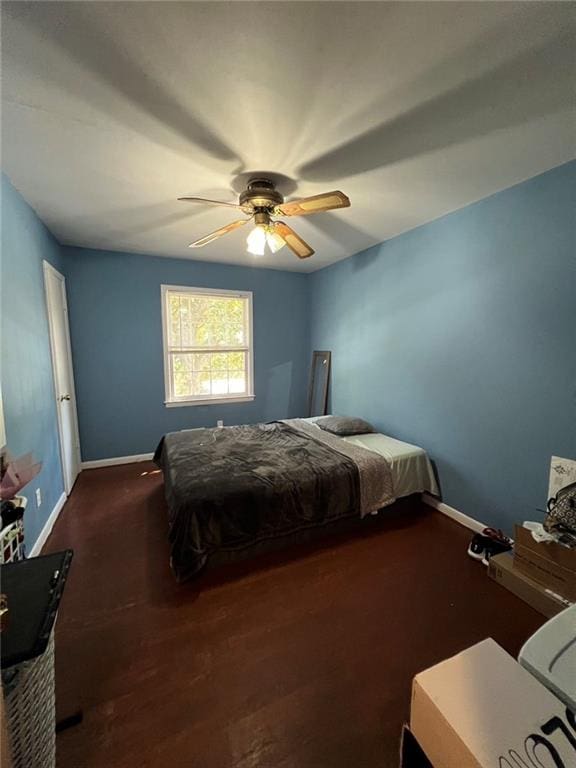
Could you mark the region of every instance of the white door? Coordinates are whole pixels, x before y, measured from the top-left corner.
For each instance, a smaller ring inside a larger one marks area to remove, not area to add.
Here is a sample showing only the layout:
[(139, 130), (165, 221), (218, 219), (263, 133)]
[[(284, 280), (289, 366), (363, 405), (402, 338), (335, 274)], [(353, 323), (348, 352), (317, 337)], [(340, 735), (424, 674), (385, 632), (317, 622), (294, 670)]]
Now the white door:
[(66, 495), (70, 493), (80, 469), (80, 454), (70, 341), (65, 278), (44, 260), (44, 274), (53, 371), (63, 474)]

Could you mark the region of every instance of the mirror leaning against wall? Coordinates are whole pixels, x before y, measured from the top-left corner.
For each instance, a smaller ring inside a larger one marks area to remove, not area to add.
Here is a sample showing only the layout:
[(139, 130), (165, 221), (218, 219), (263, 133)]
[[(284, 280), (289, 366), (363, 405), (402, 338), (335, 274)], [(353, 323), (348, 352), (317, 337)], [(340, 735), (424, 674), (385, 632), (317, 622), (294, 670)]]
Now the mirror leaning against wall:
[(331, 351), (313, 351), (312, 358), (309, 383), (308, 414), (309, 417), (326, 415), (328, 406), (328, 397), (331, 363)]

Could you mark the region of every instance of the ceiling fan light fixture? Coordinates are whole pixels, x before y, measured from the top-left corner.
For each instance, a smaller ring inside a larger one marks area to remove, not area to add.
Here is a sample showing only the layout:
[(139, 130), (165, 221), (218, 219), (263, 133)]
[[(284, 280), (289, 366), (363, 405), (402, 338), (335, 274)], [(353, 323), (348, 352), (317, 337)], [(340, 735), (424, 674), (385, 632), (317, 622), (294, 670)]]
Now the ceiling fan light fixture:
[(247, 251), (256, 256), (264, 256), (267, 237), (264, 226), (258, 225), (249, 233), (246, 241), (247, 245)]
[(266, 235), (266, 241), (272, 253), (278, 252), (286, 244), (283, 238), (279, 235), (272, 229), (269, 229)]

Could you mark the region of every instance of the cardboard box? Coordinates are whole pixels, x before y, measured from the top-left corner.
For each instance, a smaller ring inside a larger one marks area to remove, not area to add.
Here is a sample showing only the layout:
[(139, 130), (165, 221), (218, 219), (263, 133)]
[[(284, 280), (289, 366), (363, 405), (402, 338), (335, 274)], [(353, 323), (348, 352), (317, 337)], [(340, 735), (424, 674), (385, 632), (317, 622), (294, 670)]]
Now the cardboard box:
[(537, 744), (537, 754), (542, 766), (575, 766), (576, 750), (566, 734), (573, 734), (570, 718), (561, 702), (491, 639), (487, 639), (451, 658), (415, 676), (413, 683), (410, 728), (416, 739), (435, 768), (504, 768), (533, 765), (532, 756)]
[(514, 565), (517, 570), (558, 594), (572, 601), (576, 600), (576, 574), (556, 565), (546, 558), (541, 557), (522, 547), (517, 547), (514, 553)]
[(513, 557), (510, 553), (503, 553), (490, 558), (488, 570), (488, 575), (497, 582), (545, 616), (551, 618), (571, 604), (569, 600), (553, 593), (550, 589), (530, 578), (515, 567)]
[(515, 531), (514, 558), (514, 565), (516, 569), (553, 591), (572, 601), (576, 601), (576, 549), (571, 549), (555, 543), (538, 543), (532, 537), (530, 531), (516, 524)]
[(515, 544), (531, 551), (543, 558), (547, 559), (552, 563), (572, 572), (576, 573), (576, 550), (553, 542), (549, 543), (539, 543), (533, 539), (531, 531), (518, 524), (515, 527)]

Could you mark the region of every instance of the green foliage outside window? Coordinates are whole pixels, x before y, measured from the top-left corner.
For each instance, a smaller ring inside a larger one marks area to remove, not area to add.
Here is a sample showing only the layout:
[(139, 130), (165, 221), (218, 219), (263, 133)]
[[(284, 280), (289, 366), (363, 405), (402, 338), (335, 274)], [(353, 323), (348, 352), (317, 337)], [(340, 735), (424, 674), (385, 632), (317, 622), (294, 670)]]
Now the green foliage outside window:
[[(169, 323), (169, 345), (172, 351), (171, 358), (175, 397), (245, 394), (247, 390), (247, 322), (246, 318), (247, 302), (244, 298), (213, 296), (188, 296), (180, 294), (171, 294), (168, 301)], [(244, 348), (235, 350), (217, 351), (221, 347)]]

